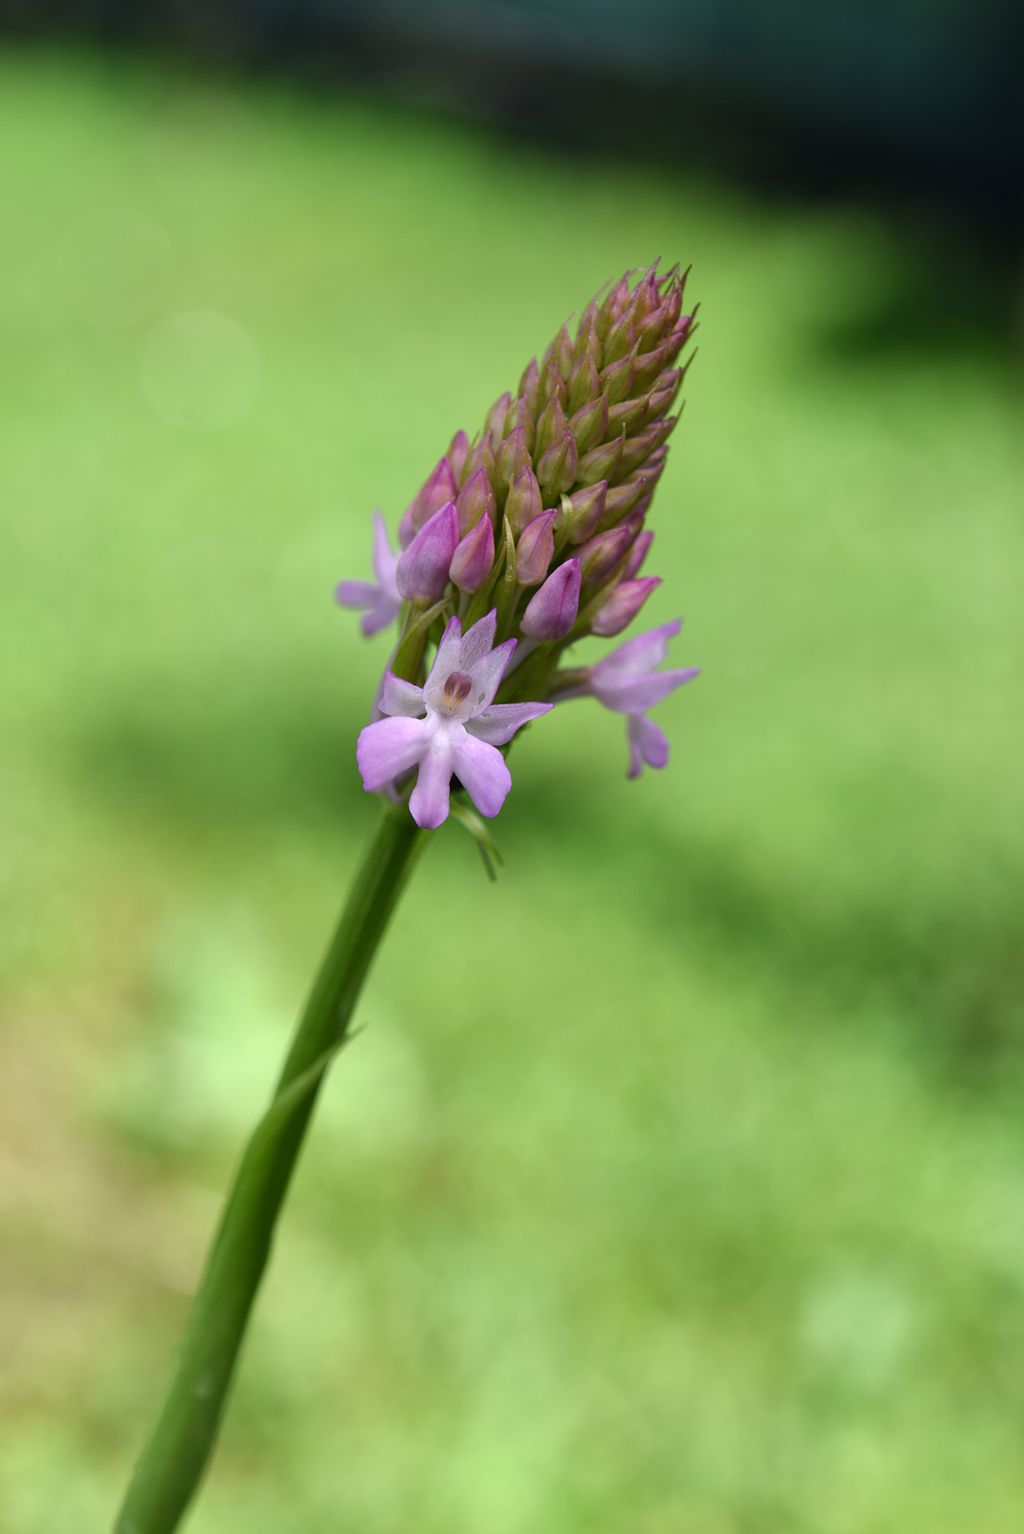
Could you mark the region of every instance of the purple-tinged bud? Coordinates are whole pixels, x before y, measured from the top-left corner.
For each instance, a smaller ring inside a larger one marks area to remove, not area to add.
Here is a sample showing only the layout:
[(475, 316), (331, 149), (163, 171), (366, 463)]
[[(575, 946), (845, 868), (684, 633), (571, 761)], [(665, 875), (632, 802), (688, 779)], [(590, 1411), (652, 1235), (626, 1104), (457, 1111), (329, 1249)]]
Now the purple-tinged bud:
[(627, 398), (631, 394), (634, 384), (634, 371), (631, 352), (624, 358), (604, 368), (600, 376), (601, 389), (612, 406)]
[(607, 432), (609, 412), (607, 400), (602, 395), (598, 395), (574, 414), (569, 424), (579, 453), (583, 454), (602, 442)]
[(686, 369), (680, 368), (662, 373), (657, 380), (656, 385), (649, 397), (649, 410), (652, 417), (663, 415), (670, 409), (678, 394), (683, 381)]
[(407, 599), (424, 602), (435, 602), (442, 594), (448, 581), (450, 564), (459, 540), (458, 516), (454, 501), (450, 501), (429, 518), (417, 533), (398, 561), (396, 576), (399, 592)]
[(522, 586), (539, 585), (547, 575), (554, 553), (554, 541), (553, 528), (557, 514), (556, 510), (549, 510), (536, 517), (526, 526), (519, 539), (516, 551), (516, 575), (518, 583)]
[(571, 497), (563, 495), (557, 526), (560, 535), (564, 535), (572, 545), (584, 543), (597, 529), (603, 517), (608, 486), (606, 480), (576, 491)]
[(653, 414), (651, 396), (644, 396), (625, 400), (611, 407), (608, 416), (608, 430), (618, 432), (625, 428), (627, 432), (642, 424), (649, 414)]
[(514, 533), (518, 535), (527, 525), (541, 513), (543, 506), (540, 488), (532, 469), (526, 467), (516, 478), (509, 490), (504, 509), (504, 514)]
[(603, 343), (611, 327), (620, 316), (629, 298), (631, 272), (627, 270), (609, 292), (599, 310), (597, 318), (597, 331)]
[(683, 342), (672, 335), (654, 349), (638, 355), (634, 358), (634, 371), (636, 387), (646, 391), (663, 370), (674, 360)]
[(458, 513), (460, 533), (465, 534), (483, 518), (493, 520), (496, 508), (494, 493), (486, 469), (481, 467), (468, 478), (457, 498), (456, 504)]
[(560, 439), (567, 429), (567, 419), (560, 399), (555, 395), (548, 402), (541, 413), (537, 423), (535, 446), (536, 455), (540, 456), (556, 441)]
[(552, 499), (569, 490), (576, 480), (579, 460), (576, 444), (571, 432), (567, 430), (542, 455), (537, 465), (537, 477), (548, 498)]
[(632, 313), (638, 329), (644, 325), (650, 315), (658, 309), (661, 299), (655, 262), (647, 271), (639, 281), (633, 293)]
[(580, 319), (573, 347), (574, 368), (588, 353), (597, 364), (600, 358), (600, 341), (597, 331), (597, 320), (600, 307), (596, 299), (592, 299), (584, 311)]
[(496, 465), (495, 454), (489, 435), (485, 433), (471, 445), (464, 472), (464, 480), (468, 480), (481, 468), (485, 470), (492, 484), (495, 484), (495, 469)]
[(527, 445), (532, 451), (535, 437), (535, 421), (528, 402), (522, 395), (514, 404), (506, 420), (506, 426), (509, 431), (520, 427), (524, 432)]
[(506, 421), (512, 402), (512, 395), (507, 391), (493, 404), (486, 418), (485, 429), (489, 434), (496, 451), (505, 435)]
[(573, 343), (568, 331), (567, 326), (563, 324), (553, 344), (553, 354), (558, 366), (560, 375), (563, 382), (567, 382), (571, 373), (573, 365)]
[(548, 357), (545, 362), (540, 374), (537, 399), (537, 410), (542, 409), (553, 396), (557, 395), (561, 401), (565, 398), (565, 386), (560, 374), (557, 364), (553, 357)]
[(629, 551), (622, 573), (622, 581), (630, 580), (637, 575), (650, 548), (654, 538), (654, 533), (650, 530), (643, 530), (638, 535)]
[(531, 599), (522, 617), (520, 629), (525, 636), (539, 642), (554, 641), (565, 637), (571, 630), (578, 614), (581, 585), (581, 572), (579, 560), (573, 558), (558, 566)]
[(667, 300), (655, 308), (641, 324), (638, 331), (638, 340), (641, 353), (647, 352), (661, 343), (672, 331), (674, 322), (669, 301)]
[(625, 444), (621, 460), (620, 468), (626, 472), (631, 472), (645, 462), (657, 451), (662, 448), (678, 422), (679, 415), (666, 417), (653, 422), (638, 435), (632, 438)]
[(408, 513), (413, 528), (417, 533), (435, 512), (455, 498), (458, 488), (450, 462), (445, 455), (440, 460), (408, 508)]
[(653, 481), (644, 474), (639, 474), (610, 489), (607, 496), (604, 513), (599, 526), (606, 528), (620, 522), (637, 504), (645, 494), (649, 493)]
[(625, 437), (624, 433), (613, 441), (602, 445), (585, 454), (579, 461), (577, 471), (577, 479), (584, 485), (594, 484), (601, 480), (610, 481), (614, 479), (619, 468), (624, 447)]
[(602, 353), (606, 364), (613, 364), (628, 357), (634, 348), (636, 338), (631, 313), (627, 311), (613, 324), (605, 340)]
[(516, 428), (504, 441), (496, 454), (494, 479), (499, 495), (505, 495), (510, 485), (530, 462), (530, 452), (523, 428)]
[(654, 589), (661, 584), (661, 579), (657, 577), (621, 581), (591, 619), (591, 632), (600, 637), (611, 637), (620, 633), (637, 615)]
[(593, 587), (599, 585), (612, 571), (628, 550), (636, 534), (636, 528), (625, 522), (593, 537), (579, 549), (579, 558), (584, 586)]
[(469, 440), (467, 434), (464, 430), (460, 430), (454, 435), (447, 454), (456, 481), (461, 483), (469, 449)]
[(472, 593), (479, 589), (490, 574), (494, 563), (495, 549), (493, 526), (490, 516), (485, 515), (480, 518), (458, 543), (450, 563), (450, 578), (462, 592)]
[(600, 392), (600, 383), (598, 369), (593, 356), (588, 349), (574, 368), (568, 383), (568, 407), (571, 412), (575, 413), (596, 398)]
[(518, 392), (520, 398), (525, 399), (531, 412), (535, 412), (538, 403), (539, 381), (540, 374), (537, 359), (533, 357), (524, 371), (519, 383)]

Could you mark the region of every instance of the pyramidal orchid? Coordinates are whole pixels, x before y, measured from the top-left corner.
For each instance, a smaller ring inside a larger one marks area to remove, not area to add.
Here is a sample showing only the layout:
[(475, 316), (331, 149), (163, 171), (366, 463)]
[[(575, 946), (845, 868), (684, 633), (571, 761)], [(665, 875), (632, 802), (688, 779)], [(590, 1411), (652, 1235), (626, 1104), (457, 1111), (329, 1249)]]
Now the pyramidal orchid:
[(459, 430), (399, 517), (395, 550), (380, 513), (374, 513), (373, 582), (345, 579), (336, 589), (340, 605), (360, 611), (365, 636), (394, 627), (392, 650), (374, 699), (373, 720), (359, 734), (355, 756), (365, 790), (381, 795), (382, 813), (294, 1036), (269, 1108), (251, 1136), (215, 1236), (159, 1418), (138, 1462), (115, 1534), (172, 1534), (195, 1491), (212, 1450), (240, 1348), (294, 1166), (328, 1065), (346, 1039), (361, 987), (419, 850), (450, 815), (473, 833), (490, 868), (495, 849), (483, 820), (498, 815), (511, 788), (509, 750), (520, 731), (571, 699), (589, 698), (627, 719), (631, 777), (668, 763), (668, 739), (646, 714), (698, 671), (661, 668), (678, 620), (638, 634), (589, 665), (575, 664), (574, 648), (582, 640), (615, 638), (632, 624), (661, 582), (640, 572), (653, 540), (646, 523), (680, 417), (673, 410), (689, 364), (679, 357), (696, 330), (693, 312), (683, 313), (685, 274), (648, 270), (626, 273), (587, 303), (572, 330), (566, 325), (491, 407), (475, 437)]

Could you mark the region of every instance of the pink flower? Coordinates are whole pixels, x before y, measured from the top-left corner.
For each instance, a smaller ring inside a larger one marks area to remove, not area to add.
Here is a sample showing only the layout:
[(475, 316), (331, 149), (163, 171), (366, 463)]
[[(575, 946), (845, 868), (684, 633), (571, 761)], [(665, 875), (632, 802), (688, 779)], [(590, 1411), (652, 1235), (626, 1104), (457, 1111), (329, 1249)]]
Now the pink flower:
[(645, 764), (653, 768), (663, 768), (669, 759), (669, 743), (663, 731), (644, 716), (647, 710), (660, 702), (674, 690), (699, 675), (699, 668), (655, 670), (665, 659), (668, 639), (680, 633), (681, 621), (676, 620), (627, 640), (588, 670), (587, 690), (606, 708), (626, 715), (630, 753), (629, 778), (639, 777)]
[(374, 535), (372, 563), (377, 583), (358, 581), (343, 581), (336, 587), (336, 600), (345, 608), (358, 610), (366, 609), (361, 620), (362, 633), (367, 637), (390, 625), (398, 615), (402, 601), (397, 585), (396, 576), (399, 554), (391, 548), (384, 519), (379, 511), (374, 511)]
[(498, 616), (494, 610), (463, 634), (457, 616), (451, 619), (440, 642), (430, 674), (422, 688), (386, 672), (376, 706), (385, 717), (362, 729), (357, 746), (357, 761), (366, 791), (378, 791), (418, 767), (417, 781), (410, 799), (410, 810), (418, 826), (437, 828), (448, 816), (451, 777), (456, 774), (478, 810), (488, 818), (498, 814), (511, 787), (511, 776), (500, 750), (522, 726), (550, 710), (550, 703), (494, 704), (493, 699), (517, 642), (513, 638), (492, 649)]

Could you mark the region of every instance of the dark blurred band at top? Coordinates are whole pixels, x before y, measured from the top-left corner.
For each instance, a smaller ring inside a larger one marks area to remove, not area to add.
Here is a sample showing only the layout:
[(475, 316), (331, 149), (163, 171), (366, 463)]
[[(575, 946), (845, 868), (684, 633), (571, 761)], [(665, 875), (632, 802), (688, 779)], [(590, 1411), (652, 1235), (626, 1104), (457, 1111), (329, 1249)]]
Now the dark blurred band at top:
[(326, 85), (353, 84), (565, 143), (633, 150), (826, 192), (848, 187), (895, 190), (970, 209), (995, 229), (1012, 232), (1019, 219), (1024, 122), (1016, 80), (1024, 37), (1023, 9), (1002, 0), (741, 0), (421, 0), (151, 0), (0, 0), (0, 27), (10, 36), (81, 37), (108, 44), (155, 45), (207, 62), (281, 71)]

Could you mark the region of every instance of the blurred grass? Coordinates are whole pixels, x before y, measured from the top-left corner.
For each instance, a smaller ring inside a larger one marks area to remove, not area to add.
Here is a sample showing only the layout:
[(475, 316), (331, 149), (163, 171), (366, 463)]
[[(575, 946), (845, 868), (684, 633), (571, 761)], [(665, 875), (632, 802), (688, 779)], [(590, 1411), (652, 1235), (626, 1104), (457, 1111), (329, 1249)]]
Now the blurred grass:
[(677, 656), (707, 673), (661, 711), (675, 748), (671, 771), (627, 785), (621, 723), (584, 705), (563, 709), (517, 748), (515, 788), (498, 829), (508, 868), (493, 890), (458, 830), (445, 831), (420, 871), (364, 1000), (366, 1031), (338, 1065), (299, 1182), (195, 1531), (528, 1534), (555, 1529), (663, 1534), (962, 1534), (1017, 1530), (1024, 1491), (1018, 1427), (1024, 1403), (1020, 714), (1013, 706), (1022, 651), (1019, 396), (970, 248), (941, 248), (863, 208), (773, 203), (663, 169), (555, 158), (371, 104), (320, 100), (93, 59), (12, 53), (0, 62), (4, 240), (0, 248), (0, 517), (3, 1120), (0, 1206), (7, 1252), (0, 1326), (0, 1527), (21, 1534), (104, 1527), (153, 1407), (232, 1159), (259, 1104), (374, 810), (358, 789), (351, 747), (382, 658), (331, 605), (333, 580), (368, 568), (368, 509), (398, 513), (457, 425), (472, 428), (527, 357), (607, 276), (657, 255), (691, 261), (704, 324), (686, 414), (657, 512), (655, 620), (689, 615)]

